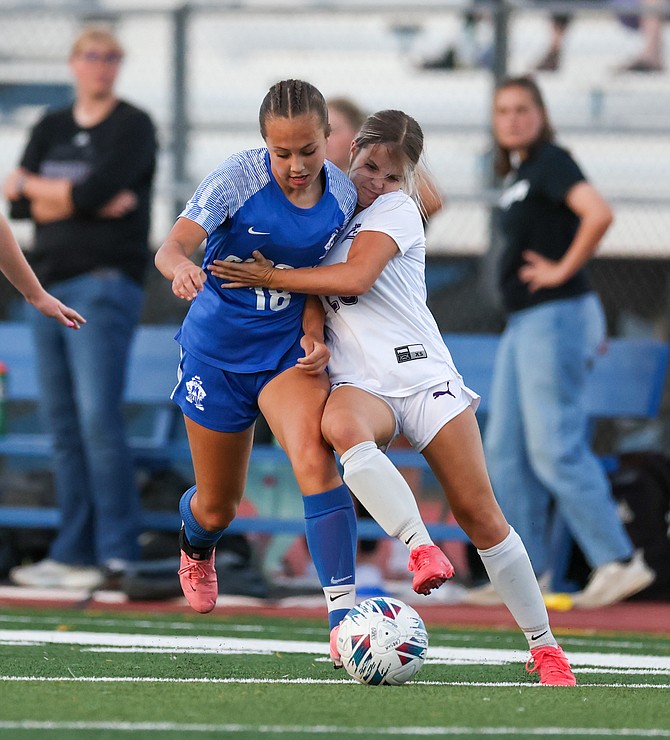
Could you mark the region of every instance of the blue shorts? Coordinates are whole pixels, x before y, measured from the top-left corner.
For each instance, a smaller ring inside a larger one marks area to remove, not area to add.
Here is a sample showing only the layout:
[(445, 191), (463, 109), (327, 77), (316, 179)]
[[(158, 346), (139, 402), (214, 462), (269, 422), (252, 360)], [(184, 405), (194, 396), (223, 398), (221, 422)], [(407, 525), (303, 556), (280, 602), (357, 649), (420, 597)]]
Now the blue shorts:
[(254, 423), (260, 413), (258, 398), (265, 385), (275, 377), (285, 370), (296, 365), (298, 358), (304, 356), (304, 351), (300, 345), (301, 335), (294, 345), (283, 355), (277, 367), (273, 369), (256, 373), (235, 373), (205, 363), (190, 354), (182, 348), (178, 374), (178, 382), (170, 397), (179, 406), (185, 416), (206, 428), (222, 432), (237, 432), (245, 430)]

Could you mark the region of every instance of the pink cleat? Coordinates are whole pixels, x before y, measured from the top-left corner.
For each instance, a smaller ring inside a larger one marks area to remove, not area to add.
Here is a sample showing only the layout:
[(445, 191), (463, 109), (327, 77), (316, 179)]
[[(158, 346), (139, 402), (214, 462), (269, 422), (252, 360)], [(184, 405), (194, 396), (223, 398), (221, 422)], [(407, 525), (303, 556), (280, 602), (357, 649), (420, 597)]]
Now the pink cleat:
[(427, 595), (434, 589), (439, 588), (446, 580), (454, 575), (454, 568), (444, 553), (436, 545), (422, 545), (411, 551), (408, 565), (408, 569), (415, 572), (412, 585), (414, 591), (420, 594)]
[(542, 646), (531, 650), (531, 657), (525, 666), (528, 673), (538, 672), (540, 679), (540, 684), (554, 686), (576, 686), (576, 680), (566, 656), (560, 647)]
[(343, 665), (339, 650), (337, 646), (337, 641), (340, 625), (336, 625), (330, 632), (330, 658), (333, 662), (333, 667), (336, 669), (342, 668)]
[(187, 601), (194, 610), (201, 613), (207, 613), (212, 611), (216, 604), (218, 593), (218, 584), (215, 566), (215, 548), (210, 551), (197, 551), (188, 544), (182, 528), (179, 538), (181, 550), (180, 567), (178, 573), (182, 590)]

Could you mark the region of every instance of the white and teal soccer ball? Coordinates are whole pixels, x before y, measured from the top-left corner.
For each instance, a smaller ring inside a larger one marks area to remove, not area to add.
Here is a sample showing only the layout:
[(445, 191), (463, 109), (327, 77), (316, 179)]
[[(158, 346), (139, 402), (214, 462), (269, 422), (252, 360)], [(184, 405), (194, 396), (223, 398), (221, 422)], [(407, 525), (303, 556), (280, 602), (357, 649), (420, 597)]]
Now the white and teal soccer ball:
[(337, 641), (344, 668), (353, 678), (362, 683), (372, 685), (401, 685), (413, 678), (422, 666), (426, 656), (428, 645), (428, 635), (422, 619), (412, 607), (397, 599), (386, 597), (376, 597), (365, 600), (350, 610), (341, 623)]

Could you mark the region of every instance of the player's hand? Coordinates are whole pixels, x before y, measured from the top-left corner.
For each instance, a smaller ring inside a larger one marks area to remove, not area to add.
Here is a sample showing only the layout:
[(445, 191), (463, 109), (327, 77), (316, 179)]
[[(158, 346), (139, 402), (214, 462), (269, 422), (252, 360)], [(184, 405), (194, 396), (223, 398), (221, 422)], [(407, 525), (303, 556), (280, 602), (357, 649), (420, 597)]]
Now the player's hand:
[(304, 335), (301, 340), (301, 346), (305, 352), (305, 356), (298, 359), (297, 366), (309, 375), (317, 375), (325, 371), (330, 357), (330, 353), (324, 341), (309, 335)]
[(204, 287), (206, 279), (206, 275), (202, 269), (190, 260), (186, 260), (174, 269), (174, 276), (172, 282), (172, 292), (179, 298), (186, 300), (193, 300)]
[(542, 288), (553, 288), (561, 285), (566, 281), (566, 276), (560, 263), (546, 258), (532, 250), (525, 250), (522, 255), (526, 263), (519, 269), (518, 274), (520, 280), (527, 285), (530, 292), (533, 293)]
[(271, 261), (266, 259), (259, 251), (255, 250), (252, 254), (254, 262), (238, 262), (215, 260), (207, 268), (215, 277), (227, 281), (220, 286), (224, 288), (259, 287), (272, 287), (271, 280), (276, 268)]
[(48, 317), (53, 318), (63, 325), (76, 330), (80, 328), (86, 321), (78, 312), (63, 303), (46, 291), (39, 295), (31, 304), (44, 315)]

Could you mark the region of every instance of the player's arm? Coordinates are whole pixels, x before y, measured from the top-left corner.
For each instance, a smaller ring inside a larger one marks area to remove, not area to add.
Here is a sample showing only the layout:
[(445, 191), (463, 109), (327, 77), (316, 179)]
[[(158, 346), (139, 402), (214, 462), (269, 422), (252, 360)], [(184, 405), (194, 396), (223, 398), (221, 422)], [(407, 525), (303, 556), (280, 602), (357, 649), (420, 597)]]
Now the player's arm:
[(284, 269), (276, 268), (257, 251), (253, 253), (255, 263), (235, 263), (216, 260), (208, 268), (215, 276), (226, 281), (221, 287), (228, 288), (251, 287), (258, 286), (281, 290), (319, 295), (361, 295), (370, 289), (388, 263), (398, 252), (397, 244), (388, 234), (374, 231), (363, 231), (357, 234), (350, 249), (346, 262), (314, 268)]
[(0, 216), (0, 270), (14, 287), (22, 294), (25, 300), (46, 316), (53, 318), (66, 326), (76, 329), (86, 322), (78, 312), (70, 308), (46, 291), (31, 268), (14, 237), (6, 220)]
[(188, 218), (180, 217), (172, 228), (166, 239), (157, 251), (155, 257), (155, 265), (164, 277), (172, 281), (172, 290), (177, 297), (187, 300), (192, 300), (203, 289), (206, 279), (206, 273), (190, 259), (208, 234), (203, 227)]
[(324, 371), (330, 358), (330, 353), (325, 343), (324, 332), (325, 312), (320, 300), (315, 296), (308, 296), (303, 311), (303, 329), (304, 335), (300, 342), (306, 356), (298, 359), (297, 365), (308, 374), (318, 374)]

